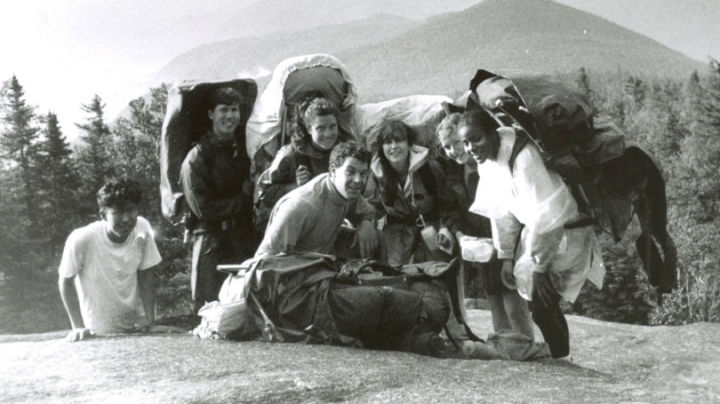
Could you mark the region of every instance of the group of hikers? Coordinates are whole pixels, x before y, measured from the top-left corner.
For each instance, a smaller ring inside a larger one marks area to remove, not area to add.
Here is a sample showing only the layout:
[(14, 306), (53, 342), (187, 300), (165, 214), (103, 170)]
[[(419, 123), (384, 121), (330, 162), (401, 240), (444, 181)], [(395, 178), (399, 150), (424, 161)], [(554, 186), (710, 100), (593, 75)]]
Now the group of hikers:
[[(587, 279), (601, 287), (604, 271), (594, 232), (561, 176), (545, 165), (535, 144), (514, 147), (520, 129), (503, 125), (484, 108), (448, 113), (437, 126), (433, 142), (418, 138), (417, 131), (399, 119), (381, 119), (363, 138), (341, 126), (342, 106), (320, 93), (309, 94), (288, 112), (290, 139), (277, 150), (270, 165), (258, 172), (240, 132), (242, 95), (230, 86), (213, 89), (205, 106), (210, 125), (206, 136), (194, 144), (182, 163), (179, 177), (189, 214), (186, 224), (192, 236), (191, 290), (196, 314), (209, 302), (217, 301), (228, 275), (217, 266), (311, 253), (332, 256), (340, 265), (355, 260), (398, 269), (422, 263), (447, 263), (445, 270), (459, 269), (454, 277), (479, 276), (484, 286), (495, 332), (510, 331), (535, 344), (534, 324), (538, 326), (552, 358), (568, 358), (570, 351), (568, 326), (560, 306), (561, 299), (573, 302)], [(148, 332), (155, 326), (152, 270), (161, 262), (149, 222), (138, 215), (141, 195), (137, 182), (125, 178), (111, 181), (98, 191), (99, 221), (73, 231), (67, 241), (60, 266), (60, 292), (73, 328), (67, 339), (77, 341), (95, 333)], [(402, 292), (417, 296), (418, 311), (413, 311), (409, 334), (387, 346), (358, 337), (364, 345), (439, 355), (444, 346), (440, 333), (463, 334), (451, 312), (447, 279), (426, 277), (414, 282)], [(465, 260), (480, 239), (491, 239), (494, 251), (483, 260)], [(331, 302), (353, 304), (350, 285), (336, 288)], [(269, 212), (260, 226), (257, 220), (261, 211)]]

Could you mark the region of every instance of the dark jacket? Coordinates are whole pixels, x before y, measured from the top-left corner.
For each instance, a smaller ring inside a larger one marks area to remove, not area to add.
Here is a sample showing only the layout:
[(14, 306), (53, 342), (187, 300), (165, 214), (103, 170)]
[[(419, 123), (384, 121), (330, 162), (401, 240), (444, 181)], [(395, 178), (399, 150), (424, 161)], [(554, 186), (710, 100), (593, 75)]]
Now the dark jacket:
[(182, 165), (180, 179), (187, 204), (199, 224), (211, 228), (224, 221), (233, 221), (233, 227), (252, 226), (252, 183), (249, 179), (250, 169), (250, 159), (245, 151), (244, 142), (228, 145), (224, 145), (208, 135), (199, 142), (195, 144), (186, 157)]
[(445, 180), (447, 188), (452, 192), (452, 198), (447, 198), (453, 203), (445, 217), (445, 224), (454, 236), (459, 231), (469, 236), (480, 237), (491, 237), (491, 228), (489, 219), (469, 211), (469, 208), (472, 204), (475, 198), (478, 179), (477, 172), (470, 173), (468, 182), (470, 187), (466, 185), (464, 177), (465, 173), (464, 165), (461, 165), (450, 159), (444, 157), (440, 159), (445, 175)]
[(283, 196), (297, 187), (296, 176), (296, 170), (301, 165), (305, 165), (309, 170), (312, 178), (329, 171), (329, 158), (330, 152), (324, 153), (308, 147), (298, 148), (291, 143), (282, 147), (277, 153), (270, 167), (259, 177), (257, 185), (259, 189), (259, 201), (266, 208), (272, 209), (275, 203)]
[(371, 176), (366, 194), (368, 200), (375, 208), (378, 213), (378, 219), (386, 214), (388, 223), (405, 223), (414, 225), (418, 215), (422, 214), (425, 220), (429, 222), (435, 222), (439, 221), (444, 225), (448, 207), (453, 205), (449, 198), (453, 196), (446, 191), (444, 174), (441, 167), (436, 160), (428, 158), (428, 152), (426, 148), (416, 145), (411, 148), (408, 181), (397, 189), (398, 196), (392, 203), (388, 203), (384, 195), (381, 166), (378, 157), (374, 157), (371, 166)]

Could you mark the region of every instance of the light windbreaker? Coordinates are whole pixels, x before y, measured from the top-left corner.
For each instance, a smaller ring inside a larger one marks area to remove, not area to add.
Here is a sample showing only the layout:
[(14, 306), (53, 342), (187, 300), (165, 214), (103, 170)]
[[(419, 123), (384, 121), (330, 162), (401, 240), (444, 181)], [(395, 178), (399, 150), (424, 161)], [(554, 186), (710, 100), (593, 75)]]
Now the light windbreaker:
[(479, 180), (476, 197), (469, 211), (491, 218), (493, 240), (500, 259), (515, 259), (514, 275), (520, 294), (529, 301), (532, 295), (532, 272), (549, 272), (555, 289), (570, 303), (575, 300), (587, 278), (601, 288), (605, 270), (592, 226), (565, 229), (564, 225), (583, 218), (568, 187), (557, 173), (547, 170), (539, 152), (533, 144), (526, 145), (517, 156), (514, 169), (510, 170), (509, 161), (516, 134), (512, 128), (502, 128), (497, 131), (501, 139), (497, 160), (488, 160), (478, 166)]

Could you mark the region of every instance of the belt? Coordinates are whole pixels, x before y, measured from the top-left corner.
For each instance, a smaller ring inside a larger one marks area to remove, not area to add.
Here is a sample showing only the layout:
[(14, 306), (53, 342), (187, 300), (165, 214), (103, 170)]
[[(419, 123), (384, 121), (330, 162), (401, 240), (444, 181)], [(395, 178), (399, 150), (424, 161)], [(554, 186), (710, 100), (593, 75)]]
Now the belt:
[(206, 222), (202, 221), (198, 222), (194, 229), (193, 233), (200, 233), (208, 231), (226, 231), (234, 228), (236, 224), (236, 220), (232, 219), (219, 221), (211, 222)]
[[(398, 218), (393, 216), (387, 215), (386, 220), (387, 224), (402, 224), (415, 226), (419, 216), (412, 216), (404, 218)], [(434, 222), (439, 220), (438, 217), (433, 216), (429, 216), (425, 214), (422, 214), (426, 222)]]

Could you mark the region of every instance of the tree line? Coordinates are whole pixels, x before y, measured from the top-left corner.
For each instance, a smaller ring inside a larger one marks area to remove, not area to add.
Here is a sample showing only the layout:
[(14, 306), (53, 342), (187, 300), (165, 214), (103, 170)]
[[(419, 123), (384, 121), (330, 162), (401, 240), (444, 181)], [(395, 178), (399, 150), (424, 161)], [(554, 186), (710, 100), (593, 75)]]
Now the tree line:
[[(15, 75), (1, 84), (0, 93), (0, 273), (19, 273), (25, 271), (56, 271), (65, 241), (71, 230), (97, 219), (95, 193), (108, 177), (127, 175), (139, 180), (144, 192), (141, 214), (153, 224), (164, 261), (157, 274), (160, 317), (190, 313), (188, 254), (182, 242), (182, 230), (163, 219), (160, 209), (159, 180), (159, 145), (169, 86), (165, 84), (150, 89), (147, 95), (131, 101), (124, 116), (110, 124), (104, 112), (105, 105), (99, 95), (80, 107), (87, 117), (76, 125), (82, 135), (75, 146), (68, 142), (54, 112), (41, 113), (27, 102), (19, 79)], [(603, 291), (587, 285), (577, 302), (565, 310), (601, 319), (642, 324), (678, 324), (701, 321), (720, 322), (720, 193), (720, 64), (711, 58), (706, 72), (695, 72), (687, 78), (664, 79), (645, 77), (622, 71), (598, 73), (581, 68), (570, 78), (591, 99), (598, 116), (607, 116), (626, 131), (627, 139), (637, 142), (654, 156), (664, 170), (668, 198), (670, 232), (677, 245), (680, 285), (677, 291), (660, 299), (648, 285), (631, 243), (634, 238), (630, 233), (618, 245), (604, 239), (604, 257), (608, 270)]]

